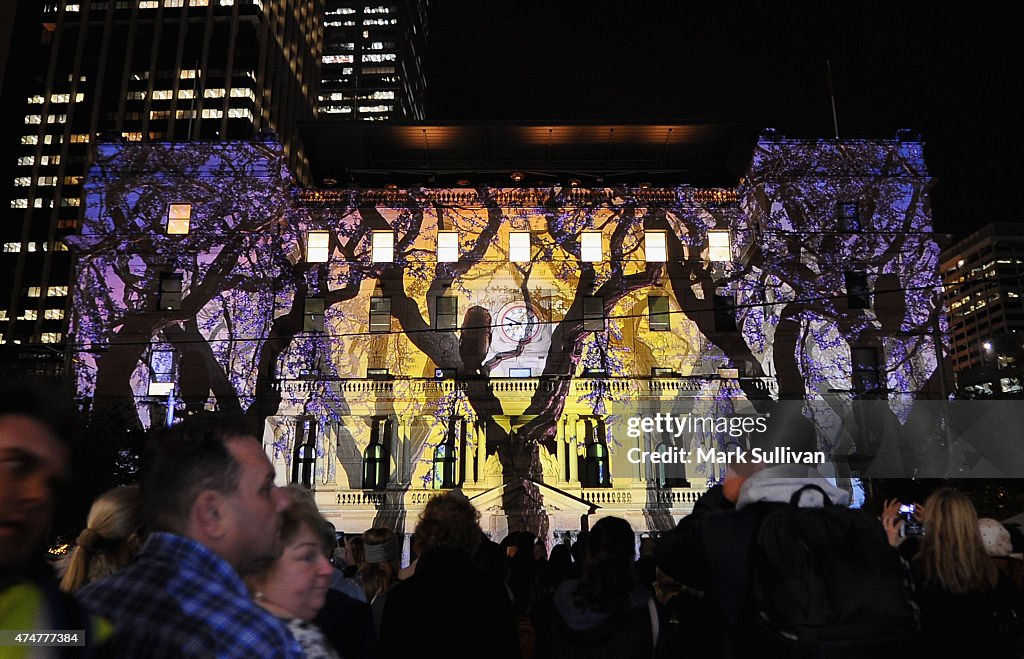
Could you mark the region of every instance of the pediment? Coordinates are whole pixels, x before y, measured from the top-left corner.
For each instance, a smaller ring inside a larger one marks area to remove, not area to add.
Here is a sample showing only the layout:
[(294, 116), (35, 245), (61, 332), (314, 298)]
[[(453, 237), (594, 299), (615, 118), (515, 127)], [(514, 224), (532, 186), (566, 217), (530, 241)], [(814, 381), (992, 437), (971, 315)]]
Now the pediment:
[(505, 500), (515, 500), (523, 493), (528, 483), (538, 488), (543, 498), (545, 509), (551, 512), (574, 512), (582, 515), (595, 512), (600, 506), (546, 484), (530, 480), (522, 479), (503, 484), (471, 497), (470, 502), (479, 510), (483, 512), (497, 508), (503, 508)]

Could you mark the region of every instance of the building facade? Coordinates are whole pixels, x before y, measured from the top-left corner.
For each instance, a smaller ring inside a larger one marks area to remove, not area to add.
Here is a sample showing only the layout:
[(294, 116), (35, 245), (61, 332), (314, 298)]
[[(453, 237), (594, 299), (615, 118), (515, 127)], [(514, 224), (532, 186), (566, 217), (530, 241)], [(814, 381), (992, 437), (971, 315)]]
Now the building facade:
[[(709, 459), (663, 465), (634, 459), (641, 451), (725, 449), (744, 438), (714, 424), (680, 432), (643, 422), (643, 418), (757, 418), (773, 399), (825, 400), (838, 409), (857, 399), (880, 399), (896, 419), (915, 398), (939, 394), (935, 327), (942, 318), (937, 256), (927, 199), (930, 184), (919, 141), (797, 141), (765, 135), (756, 143), (746, 175), (734, 188), (676, 185), (503, 185), (296, 189), (276, 143), (101, 144), (88, 180), (86, 223), (73, 243), (81, 265), (74, 292), (74, 364), (79, 396), (99, 415), (120, 405), (143, 427), (206, 408), (247, 412), (264, 420), (264, 445), (283, 479), (311, 486), (323, 513), (348, 532), (383, 524), (405, 531), (430, 497), (459, 486), (482, 512), (482, 526), (493, 538), (523, 527), (553, 538), (574, 533), (600, 515), (622, 515), (638, 529), (669, 529), (726, 466)], [(859, 451), (828, 409), (815, 417), (821, 448), (838, 457)], [(838, 458), (825, 468), (842, 484), (853, 475)]]
[(1024, 364), (1024, 288), (1024, 223), (992, 223), (944, 250), (942, 254), (941, 269), (945, 288), (946, 304), (950, 314), (951, 358), (956, 373), (958, 393), (963, 397), (980, 398), (1024, 395), (1022, 368)]
[(71, 260), (65, 238), (78, 232), (82, 221), (83, 181), (99, 135), (116, 136), (129, 142), (254, 139), (261, 131), (276, 131), (292, 172), (302, 180), (308, 167), (302, 152), (297, 121), (312, 117), (319, 74), (321, 9), (318, 2), (291, 0), (62, 0), (44, 4), (41, 23), (25, 28), (43, 36), (30, 48), (11, 57), (37, 69), (32, 88), (18, 100), (20, 132), (11, 157), (15, 162), (4, 213), (0, 300), (0, 342), (22, 354), (35, 351), (56, 370), (62, 369)]
[(325, 118), (371, 121), (394, 120), (424, 120), (425, 91), (426, 85), (424, 72), (428, 25), (426, 0), (402, 0), (392, 3), (353, 2), (349, 0), (326, 0), (323, 19), (324, 41), (321, 81), (317, 104), (319, 116)]

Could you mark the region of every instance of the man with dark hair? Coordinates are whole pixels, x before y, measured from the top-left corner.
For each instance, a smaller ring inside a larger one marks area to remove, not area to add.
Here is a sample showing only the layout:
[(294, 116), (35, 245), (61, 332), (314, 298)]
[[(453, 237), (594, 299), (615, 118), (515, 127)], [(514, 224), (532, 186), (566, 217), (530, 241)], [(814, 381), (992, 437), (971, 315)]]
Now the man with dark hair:
[[(109, 632), (109, 626), (89, 615), (70, 597), (59, 592), (51, 570), (44, 559), (44, 544), (58, 499), (58, 491), (69, 475), (69, 434), (72, 424), (72, 412), (69, 402), (40, 387), (20, 383), (17, 388), (4, 386), (0, 393), (0, 631), (84, 630), (87, 647), (66, 647), (58, 654), (45, 656), (91, 656)], [(29, 648), (3, 648), (0, 652), (3, 656), (30, 656)]]
[(117, 656), (175, 657), (190, 656), (229, 657), (297, 657), (303, 654), (283, 624), (252, 601), (239, 575), (278, 556), (281, 515), (289, 500), (274, 484), (274, 470), (250, 426), (241, 418), (210, 414), (196, 416), (159, 433), (143, 479), (144, 505), (153, 530), (133, 566), (81, 590), (78, 597), (89, 608), (115, 622), (117, 629), (113, 642)]

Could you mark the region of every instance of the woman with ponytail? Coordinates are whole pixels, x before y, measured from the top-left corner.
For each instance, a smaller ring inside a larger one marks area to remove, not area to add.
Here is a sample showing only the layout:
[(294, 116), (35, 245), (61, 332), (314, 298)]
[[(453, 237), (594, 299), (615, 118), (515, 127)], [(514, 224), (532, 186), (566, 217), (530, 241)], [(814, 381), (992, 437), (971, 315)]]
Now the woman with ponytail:
[(86, 528), (79, 534), (66, 571), (59, 586), (64, 592), (73, 593), (88, 584), (110, 575), (131, 563), (143, 539), (143, 517), (140, 488), (136, 486), (126, 486), (109, 490), (96, 499), (89, 512)]

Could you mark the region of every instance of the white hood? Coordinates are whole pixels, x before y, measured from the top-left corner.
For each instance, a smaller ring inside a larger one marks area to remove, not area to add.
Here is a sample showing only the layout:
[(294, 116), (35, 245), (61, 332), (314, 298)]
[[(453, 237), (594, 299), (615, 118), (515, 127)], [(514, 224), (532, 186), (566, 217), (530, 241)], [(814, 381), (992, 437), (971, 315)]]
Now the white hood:
[[(755, 502), (766, 502), (789, 503), (793, 494), (804, 485), (812, 484), (821, 488), (835, 505), (848, 506), (850, 502), (850, 493), (834, 486), (814, 468), (802, 465), (778, 465), (758, 472), (746, 480), (741, 487), (736, 506), (737, 510)], [(821, 507), (823, 503), (820, 493), (812, 490), (801, 495), (800, 507)]]

